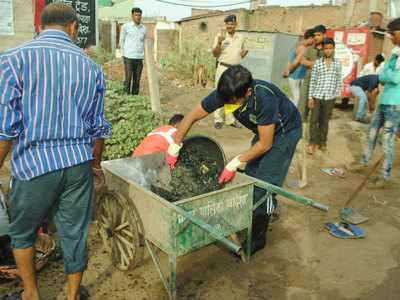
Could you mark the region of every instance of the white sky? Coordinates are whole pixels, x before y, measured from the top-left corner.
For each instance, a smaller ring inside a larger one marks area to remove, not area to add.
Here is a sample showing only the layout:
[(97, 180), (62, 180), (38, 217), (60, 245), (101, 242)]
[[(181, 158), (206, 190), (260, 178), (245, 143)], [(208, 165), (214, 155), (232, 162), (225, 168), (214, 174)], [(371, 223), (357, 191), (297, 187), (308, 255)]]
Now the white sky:
[[(154, 0), (135, 0), (133, 5), (140, 7), (143, 12), (143, 16), (166, 16), (168, 21), (176, 21), (191, 15), (191, 8), (187, 7), (161, 3)], [(279, 5), (292, 6), (297, 5), (297, 6), (314, 4), (315, 5), (319, 5), (326, 4), (330, 2), (329, 0), (267, 0), (268, 5)], [(213, 8), (219, 10), (227, 10), (239, 8), (249, 8), (249, 3), (245, 4), (237, 5), (234, 6)], [(203, 2), (197, 1), (204, 4), (204, 5), (216, 3), (221, 3), (221, 1), (213, 1), (209, 0)], [(238, 2), (242, 2), (244, 0), (231, 0), (232, 3)], [(180, 0), (166, 0), (173, 2), (180, 2)], [(191, 0), (187, 0), (182, 2), (188, 3)], [(222, 3), (229, 3), (229, 1), (225, 1)]]

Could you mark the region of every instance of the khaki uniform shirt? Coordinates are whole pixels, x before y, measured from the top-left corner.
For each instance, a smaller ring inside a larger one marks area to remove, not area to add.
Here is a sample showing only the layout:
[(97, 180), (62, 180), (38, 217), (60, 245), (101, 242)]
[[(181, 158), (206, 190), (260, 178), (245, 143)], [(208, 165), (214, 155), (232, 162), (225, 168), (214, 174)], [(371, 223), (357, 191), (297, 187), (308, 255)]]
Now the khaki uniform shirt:
[[(221, 45), (221, 55), (217, 58), (218, 62), (225, 63), (231, 65), (236, 65), (240, 64), (241, 60), (241, 53), (245, 50), (247, 50), (247, 39), (241, 35), (235, 32), (233, 36), (232, 36), (227, 33), (225, 39)], [(221, 74), (228, 68), (219, 64), (216, 71), (215, 82), (216, 87), (220, 78)], [(215, 49), (218, 43), (218, 39), (220, 35), (219, 33), (214, 40), (213, 49)]]

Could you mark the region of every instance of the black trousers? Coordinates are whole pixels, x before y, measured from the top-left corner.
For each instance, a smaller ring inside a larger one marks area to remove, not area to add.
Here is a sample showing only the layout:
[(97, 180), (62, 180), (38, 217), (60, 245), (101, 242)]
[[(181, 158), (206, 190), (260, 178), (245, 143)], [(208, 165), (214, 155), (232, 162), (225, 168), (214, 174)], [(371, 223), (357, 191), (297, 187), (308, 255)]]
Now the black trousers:
[(130, 93), (135, 94), (133, 95), (138, 95), (139, 91), (139, 89), (140, 79), (143, 67), (143, 60), (141, 59), (132, 59), (124, 57), (125, 74), (124, 91), (125, 92), (129, 94)]

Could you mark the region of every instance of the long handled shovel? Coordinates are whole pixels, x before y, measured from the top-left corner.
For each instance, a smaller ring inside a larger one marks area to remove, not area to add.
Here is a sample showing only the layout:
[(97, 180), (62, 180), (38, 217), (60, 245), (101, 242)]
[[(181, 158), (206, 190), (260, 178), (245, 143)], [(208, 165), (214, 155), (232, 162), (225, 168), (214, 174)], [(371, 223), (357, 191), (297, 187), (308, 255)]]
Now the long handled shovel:
[(360, 214), (355, 210), (350, 207), (350, 205), (355, 199), (367, 183), (371, 176), (376, 172), (377, 168), (381, 165), (384, 160), (387, 154), (383, 154), (380, 158), (374, 165), (369, 172), (365, 178), (361, 183), (354, 191), (350, 197), (344, 205), (340, 212), (340, 215), (343, 220), (352, 224), (359, 224), (367, 221), (369, 218)]
[(307, 128), (308, 128), (307, 124), (303, 124), (303, 129), (304, 135), (301, 141), (301, 153), (298, 154), (296, 158), (297, 162), (297, 169), (300, 179), (299, 181), (287, 180), (286, 184), (291, 188), (295, 189), (299, 189), (304, 188), (307, 184), (308, 183), (307, 178), (307, 159), (306, 150), (308, 138), (307, 132), (308, 134)]

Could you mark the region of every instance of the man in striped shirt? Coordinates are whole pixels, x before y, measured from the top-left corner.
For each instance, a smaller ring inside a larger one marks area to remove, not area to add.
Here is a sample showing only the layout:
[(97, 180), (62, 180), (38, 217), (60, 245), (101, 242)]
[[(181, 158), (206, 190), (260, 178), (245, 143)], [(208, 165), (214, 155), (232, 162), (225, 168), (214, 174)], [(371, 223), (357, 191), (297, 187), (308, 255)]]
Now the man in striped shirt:
[(37, 39), (3, 53), (0, 62), (0, 168), (13, 142), (13, 151), (11, 160), (12, 176), (9, 198), (11, 221), (9, 229), (12, 247), (20, 275), (23, 281), (24, 291), (19, 298), (26, 299), (40, 299), (35, 275), (34, 258), (35, 253), (33, 245), (36, 239), (38, 228), (48, 214), (52, 214), (57, 227), (64, 256), (64, 263), (69, 283), (68, 299), (80, 299), (79, 288), (83, 273), (87, 266), (88, 258), (86, 242), (93, 209), (93, 177), (97, 177), (100, 183), (104, 183), (104, 176), (100, 164), (105, 139), (111, 136), (111, 125), (104, 117), (104, 100), (105, 86), (103, 70), (98, 66), (80, 49), (72, 43), (77, 34), (77, 13), (68, 5), (56, 3), (46, 6), (42, 13), (41, 22), (44, 29)]

